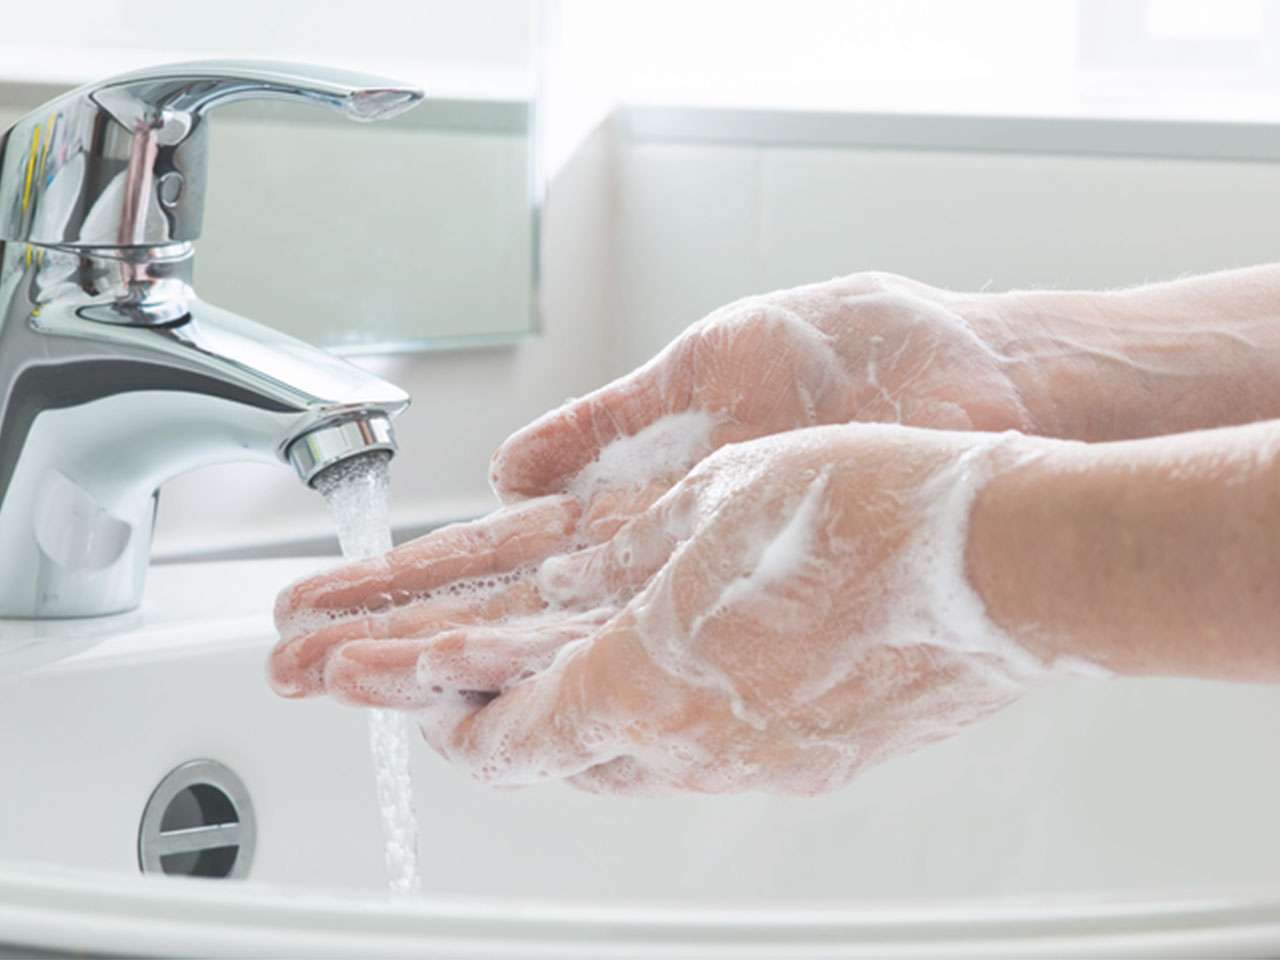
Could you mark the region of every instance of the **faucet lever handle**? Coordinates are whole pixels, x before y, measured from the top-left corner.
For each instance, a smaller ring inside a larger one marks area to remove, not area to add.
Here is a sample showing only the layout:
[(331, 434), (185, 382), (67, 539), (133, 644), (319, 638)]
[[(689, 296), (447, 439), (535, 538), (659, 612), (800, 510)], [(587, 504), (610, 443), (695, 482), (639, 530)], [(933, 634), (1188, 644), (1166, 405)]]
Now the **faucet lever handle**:
[(219, 60), (190, 62), (144, 69), (112, 78), (82, 90), (130, 129), (136, 121), (160, 111), (197, 117), (212, 106), (243, 99), (282, 99), (325, 104), (356, 120), (373, 120), (391, 117), (411, 107), (423, 97), (422, 91), (384, 78), (325, 67), (280, 62)]
[(73, 90), (25, 116), (0, 138), (0, 240), (69, 246), (154, 246), (197, 239), (202, 223), (208, 142), (207, 111), (220, 104), (253, 98), (293, 100), (326, 105), (357, 121), (391, 118), (422, 100), (422, 90), (379, 77), (316, 66), (278, 62), (229, 60), (180, 63), (131, 72)]

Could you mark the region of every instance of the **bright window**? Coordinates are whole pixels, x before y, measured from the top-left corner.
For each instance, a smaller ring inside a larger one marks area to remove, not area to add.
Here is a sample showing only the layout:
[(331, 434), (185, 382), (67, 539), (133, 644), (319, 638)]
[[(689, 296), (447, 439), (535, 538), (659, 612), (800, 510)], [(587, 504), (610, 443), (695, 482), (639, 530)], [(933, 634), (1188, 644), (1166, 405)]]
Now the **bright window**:
[(530, 40), (533, 22), (529, 0), (374, 0), (354, 4), (337, 0), (226, 0), (178, 3), (167, 0), (63, 0), (55, 6), (17, 2), (5, 4), (0, 32), (0, 81), (79, 83), (144, 66), (190, 59), (243, 58), (304, 61), (381, 74), (421, 84), (435, 95), (454, 98), (526, 99), (529, 91)]
[[(828, 109), (1055, 114), (1176, 113), (1187, 88), (1206, 85), (1220, 91), (1215, 108), (1231, 115), (1259, 107), (1258, 95), (1272, 96), (1280, 86), (1280, 3), (1269, 0), (846, 0), (562, 0), (560, 6), (561, 54), (586, 86), (607, 85), (616, 97), (631, 102)], [(1196, 97), (1197, 109), (1215, 109), (1208, 98)]]

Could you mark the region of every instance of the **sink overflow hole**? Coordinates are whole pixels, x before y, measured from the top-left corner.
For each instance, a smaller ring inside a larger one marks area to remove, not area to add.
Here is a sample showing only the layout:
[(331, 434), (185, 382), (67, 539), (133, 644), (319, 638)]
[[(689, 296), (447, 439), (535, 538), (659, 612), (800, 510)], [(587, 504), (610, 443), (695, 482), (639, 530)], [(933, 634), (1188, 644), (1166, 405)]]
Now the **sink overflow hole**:
[(195, 760), (181, 765), (162, 779), (153, 792), (143, 812), (138, 839), (139, 866), (143, 873), (208, 878), (241, 878), (247, 875), (254, 848), (255, 828), (251, 803), (244, 785), (228, 767), (211, 760)]

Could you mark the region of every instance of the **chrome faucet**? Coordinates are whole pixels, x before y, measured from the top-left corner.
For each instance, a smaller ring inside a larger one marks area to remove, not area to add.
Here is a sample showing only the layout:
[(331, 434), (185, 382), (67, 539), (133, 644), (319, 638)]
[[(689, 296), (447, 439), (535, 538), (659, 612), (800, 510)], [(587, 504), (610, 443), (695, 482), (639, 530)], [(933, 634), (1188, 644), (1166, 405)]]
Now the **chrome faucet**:
[(358, 121), (391, 117), (421, 100), (422, 92), (380, 78), (292, 64), (221, 61), (178, 64), (125, 74), (69, 92), (26, 116), (0, 137), (0, 618), (83, 617), (127, 611), (141, 602), (159, 488), (167, 479), (198, 466), (241, 458), (290, 462), (306, 484), (326, 467), (363, 451), (395, 450), (390, 420), (409, 403), (405, 392), (328, 353), (200, 300), (192, 288), (193, 241), (201, 234), (210, 107), (244, 98), (274, 98), (325, 104)]

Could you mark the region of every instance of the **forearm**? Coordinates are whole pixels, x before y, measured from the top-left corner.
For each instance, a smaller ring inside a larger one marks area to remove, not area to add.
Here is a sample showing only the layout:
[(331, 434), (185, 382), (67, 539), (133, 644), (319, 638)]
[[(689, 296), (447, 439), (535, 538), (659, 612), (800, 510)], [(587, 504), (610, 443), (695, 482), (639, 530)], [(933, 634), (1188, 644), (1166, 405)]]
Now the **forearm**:
[(1006, 365), (1030, 413), (1038, 434), (1095, 441), (1129, 439), (1280, 418), (1280, 265), (1268, 265), (1113, 292), (1021, 292), (973, 297), (968, 303), (971, 322)]
[(973, 506), (966, 560), (969, 577), (995, 623), (1046, 660), (1070, 654), (1122, 674), (1187, 676), (1280, 683), (1280, 421), (1146, 440), (1091, 445), (1055, 444), (1041, 459), (996, 475), (980, 492)]

